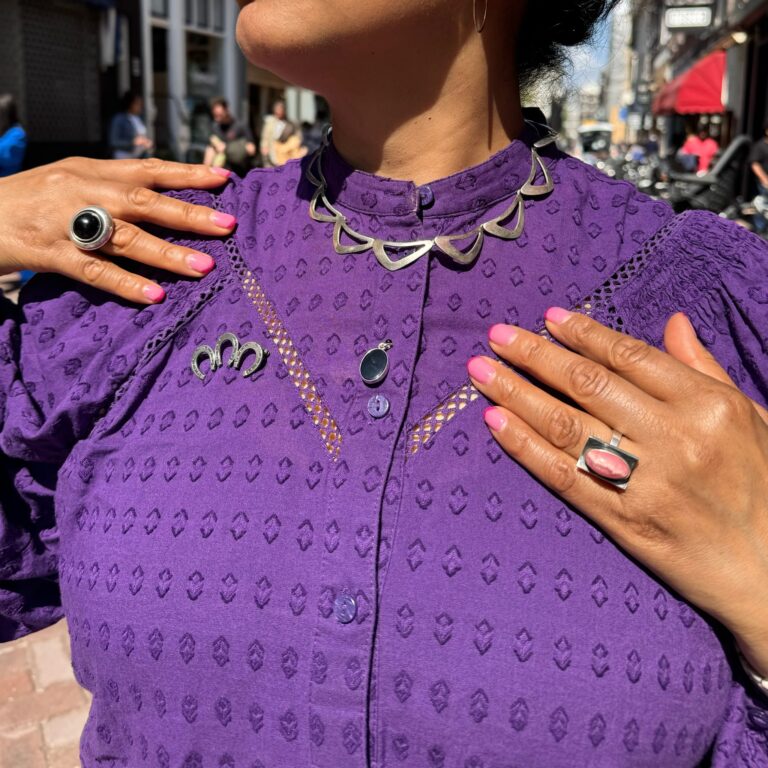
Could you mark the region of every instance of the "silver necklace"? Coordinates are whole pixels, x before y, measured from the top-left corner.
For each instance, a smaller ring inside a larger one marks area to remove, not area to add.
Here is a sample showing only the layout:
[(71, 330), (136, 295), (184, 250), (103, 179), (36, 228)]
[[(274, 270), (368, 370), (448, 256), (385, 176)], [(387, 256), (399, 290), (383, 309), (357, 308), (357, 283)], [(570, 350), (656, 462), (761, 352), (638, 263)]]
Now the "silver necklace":
[[(333, 243), (336, 253), (341, 254), (363, 253), (371, 249), (380, 264), (390, 271), (395, 271), (410, 265), (435, 248), (460, 265), (469, 266), (479, 257), (486, 235), (507, 240), (515, 240), (522, 234), (525, 220), (524, 203), (525, 198), (538, 198), (548, 194), (555, 188), (551, 174), (539, 155), (537, 150), (552, 144), (558, 137), (552, 132), (533, 143), (531, 150), (531, 169), (527, 180), (514, 195), (512, 203), (502, 214), (460, 234), (436, 237), (428, 240), (402, 241), (387, 241), (357, 232), (351, 227), (347, 218), (331, 204), (327, 196), (327, 184), (322, 168), (323, 153), (329, 144), (330, 125), (325, 130), (320, 148), (315, 152), (306, 169), (306, 178), (316, 187), (310, 203), (309, 214), (314, 221), (334, 224)], [(512, 229), (502, 224), (516, 215), (516, 219)], [(471, 240), (471, 244), (463, 250), (455, 244)], [(545, 182), (536, 185), (535, 180), (540, 170)], [(341, 242), (342, 235), (346, 236), (348, 242)]]

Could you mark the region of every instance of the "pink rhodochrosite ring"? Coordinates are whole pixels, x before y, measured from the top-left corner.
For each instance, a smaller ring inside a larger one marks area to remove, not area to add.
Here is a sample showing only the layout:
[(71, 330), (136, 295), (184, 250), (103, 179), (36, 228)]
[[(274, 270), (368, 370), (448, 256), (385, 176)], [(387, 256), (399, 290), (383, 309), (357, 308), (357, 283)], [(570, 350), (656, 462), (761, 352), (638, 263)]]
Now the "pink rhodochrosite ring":
[(625, 490), (629, 482), (631, 475), (639, 461), (637, 457), (622, 450), (618, 447), (622, 437), (621, 433), (614, 431), (609, 444), (592, 435), (586, 442), (582, 450), (577, 463), (579, 469), (608, 483), (621, 490)]

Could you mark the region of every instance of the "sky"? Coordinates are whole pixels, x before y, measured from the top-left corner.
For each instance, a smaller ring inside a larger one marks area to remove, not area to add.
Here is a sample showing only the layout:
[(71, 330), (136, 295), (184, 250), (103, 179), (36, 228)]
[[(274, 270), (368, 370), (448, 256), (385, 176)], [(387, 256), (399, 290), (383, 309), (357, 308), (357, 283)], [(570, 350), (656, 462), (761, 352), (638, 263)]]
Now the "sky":
[(575, 50), (571, 53), (572, 65), (572, 79), (579, 86), (588, 83), (599, 82), (601, 70), (608, 61), (610, 44), (610, 19), (600, 27), (592, 43)]

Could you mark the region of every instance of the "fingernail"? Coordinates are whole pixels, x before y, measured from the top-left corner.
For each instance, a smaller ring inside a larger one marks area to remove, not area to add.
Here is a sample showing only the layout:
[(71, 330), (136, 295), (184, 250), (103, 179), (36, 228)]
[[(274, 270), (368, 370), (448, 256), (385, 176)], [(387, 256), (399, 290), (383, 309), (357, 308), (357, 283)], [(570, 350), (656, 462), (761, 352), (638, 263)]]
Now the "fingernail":
[(188, 256), (187, 259), (187, 264), (193, 269), (203, 274), (209, 273), (213, 268), (215, 264), (214, 260), (208, 255), (200, 253), (196, 253)]
[(236, 223), (236, 218), (229, 214), (218, 212), (211, 213), (211, 219), (215, 225), (225, 229), (231, 229)]
[(143, 294), (153, 302), (158, 302), (165, 298), (165, 291), (161, 286), (157, 285), (148, 285), (143, 288)]
[(496, 324), (489, 329), (489, 339), (496, 344), (505, 346), (511, 343), (517, 334), (517, 330), (515, 327), (503, 324)]
[(210, 169), (212, 173), (213, 173), (224, 178), (229, 178), (233, 172), (224, 168), (216, 167), (211, 167)]
[(506, 420), (497, 408), (493, 407), (487, 407), (484, 412), (484, 421), (493, 431), (499, 431), (503, 429), (506, 424)]
[(681, 314), (687, 323), (689, 327), (694, 334), (696, 334), (696, 331), (690, 319), (687, 314), (686, 314), (682, 312), (679, 314)]
[(488, 361), (481, 357), (474, 357), (469, 360), (467, 366), (470, 376), (475, 380), (482, 384), (488, 383), (494, 377), (495, 373), (494, 369)]
[(555, 324), (560, 324), (566, 321), (570, 317), (572, 313), (560, 307), (550, 307), (545, 313), (545, 319)]

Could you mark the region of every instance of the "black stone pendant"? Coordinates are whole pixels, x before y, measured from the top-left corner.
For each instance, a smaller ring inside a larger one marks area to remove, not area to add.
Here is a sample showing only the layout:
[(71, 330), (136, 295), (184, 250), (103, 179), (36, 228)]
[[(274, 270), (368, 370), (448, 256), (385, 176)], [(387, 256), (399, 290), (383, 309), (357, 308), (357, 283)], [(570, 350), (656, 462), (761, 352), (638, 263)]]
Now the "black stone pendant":
[(373, 349), (367, 351), (362, 358), (360, 365), (360, 375), (365, 384), (369, 386), (374, 386), (380, 383), (386, 378), (389, 368), (389, 360), (387, 352), (393, 345), (392, 340), (386, 340)]

